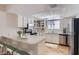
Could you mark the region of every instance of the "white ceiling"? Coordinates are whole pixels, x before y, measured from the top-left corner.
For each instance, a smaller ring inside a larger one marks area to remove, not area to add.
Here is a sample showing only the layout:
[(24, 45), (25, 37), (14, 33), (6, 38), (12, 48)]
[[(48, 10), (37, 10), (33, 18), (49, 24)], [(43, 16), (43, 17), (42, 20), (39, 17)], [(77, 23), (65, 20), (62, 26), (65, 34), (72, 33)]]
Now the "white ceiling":
[[(11, 4), (7, 5), (3, 4), (1, 5), (0, 3), (0, 10), (2, 10), (5, 8), (5, 11), (11, 13), (13, 13), (25, 15), (30, 15), (37, 14), (41, 12), (45, 12), (43, 13), (50, 11), (49, 14), (53, 8), (54, 9), (57, 10), (54, 8), (61, 8), (63, 6), (59, 4)], [(7, 7), (6, 9), (5, 7), (6, 7)]]
[(62, 13), (65, 5), (57, 4), (59, 5), (57, 5), (53, 8), (50, 7), (48, 10), (35, 14), (31, 15), (34, 17), (43, 19), (46, 18), (44, 19), (49, 18), (57, 18), (57, 19), (62, 17)]
[(74, 5), (76, 4), (51, 4), (53, 5), (49, 4), (11, 4), (7, 5), (3, 4), (0, 4), (0, 10), (4, 11), (8, 13), (22, 14), (20, 15), (25, 16), (32, 16), (38, 18), (45, 18), (58, 17), (63, 17), (75, 15), (79, 13), (79, 4)]
[(51, 19), (52, 18), (58, 18), (56, 19), (60, 18), (58, 19), (62, 18), (67, 17), (73, 17), (77, 15), (79, 15), (79, 4), (58, 4), (56, 7), (52, 8), (49, 9), (49, 10), (35, 14), (34, 13), (33, 17), (44, 19), (45, 18)]
[(9, 7), (6, 11), (6, 12), (11, 13), (22, 14), (20, 15), (26, 16), (30, 16), (30, 15), (38, 13), (49, 9), (49, 6), (45, 4), (15, 4), (17, 5), (13, 5), (9, 6)]

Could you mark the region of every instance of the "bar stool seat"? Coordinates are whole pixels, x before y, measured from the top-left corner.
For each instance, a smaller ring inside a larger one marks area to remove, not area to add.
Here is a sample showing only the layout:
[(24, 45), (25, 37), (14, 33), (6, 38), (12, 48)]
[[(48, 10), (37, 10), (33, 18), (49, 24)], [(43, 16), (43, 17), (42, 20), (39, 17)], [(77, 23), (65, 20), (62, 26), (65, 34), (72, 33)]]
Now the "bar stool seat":
[(3, 47), (5, 45), (0, 44), (0, 47)]
[(14, 50), (13, 55), (21, 55), (21, 54), (15, 51)]

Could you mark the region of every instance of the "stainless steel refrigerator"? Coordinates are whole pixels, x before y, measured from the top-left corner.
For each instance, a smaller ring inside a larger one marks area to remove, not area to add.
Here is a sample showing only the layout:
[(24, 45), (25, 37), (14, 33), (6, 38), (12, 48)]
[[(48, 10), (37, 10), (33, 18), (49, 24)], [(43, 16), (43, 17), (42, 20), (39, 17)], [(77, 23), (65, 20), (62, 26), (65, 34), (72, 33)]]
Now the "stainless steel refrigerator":
[(74, 55), (78, 55), (79, 53), (79, 18), (74, 18), (73, 20), (72, 18), (71, 25), (71, 35), (70, 38), (71, 36), (70, 43), (70, 54)]

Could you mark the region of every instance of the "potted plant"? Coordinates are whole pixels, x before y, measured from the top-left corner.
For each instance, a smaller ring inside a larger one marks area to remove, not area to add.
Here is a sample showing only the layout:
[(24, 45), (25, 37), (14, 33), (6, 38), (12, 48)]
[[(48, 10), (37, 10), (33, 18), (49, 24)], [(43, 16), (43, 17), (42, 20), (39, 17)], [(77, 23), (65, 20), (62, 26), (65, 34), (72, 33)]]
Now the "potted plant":
[(23, 28), (21, 36), (21, 38), (26, 38), (26, 33), (24, 28)]
[(21, 37), (22, 31), (17, 31), (18, 36)]

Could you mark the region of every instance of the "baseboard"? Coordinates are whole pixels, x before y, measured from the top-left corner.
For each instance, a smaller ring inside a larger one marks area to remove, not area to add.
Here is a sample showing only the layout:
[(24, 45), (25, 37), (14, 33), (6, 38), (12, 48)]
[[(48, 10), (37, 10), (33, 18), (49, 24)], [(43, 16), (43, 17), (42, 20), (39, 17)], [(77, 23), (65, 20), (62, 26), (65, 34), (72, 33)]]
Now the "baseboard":
[(69, 45), (60, 44), (56, 43), (46, 42), (44, 43), (48, 43), (58, 45), (65, 46), (69, 47)]

